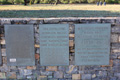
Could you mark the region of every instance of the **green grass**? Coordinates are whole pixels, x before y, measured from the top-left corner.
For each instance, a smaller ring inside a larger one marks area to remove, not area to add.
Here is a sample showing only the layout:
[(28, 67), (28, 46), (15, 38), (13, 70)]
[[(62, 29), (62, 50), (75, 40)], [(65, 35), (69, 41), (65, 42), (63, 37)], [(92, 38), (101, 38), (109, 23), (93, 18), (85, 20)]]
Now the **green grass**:
[(120, 17), (120, 5), (115, 5), (99, 6), (87, 4), (75, 4), (77, 5), (71, 4), (65, 4), (67, 5), (63, 4), (56, 5), (44, 4), (40, 4), (38, 5), (25, 6), (21, 5), (0, 5), (0, 17), (3, 18), (22, 18), (27, 17), (42, 18), (57, 17)]

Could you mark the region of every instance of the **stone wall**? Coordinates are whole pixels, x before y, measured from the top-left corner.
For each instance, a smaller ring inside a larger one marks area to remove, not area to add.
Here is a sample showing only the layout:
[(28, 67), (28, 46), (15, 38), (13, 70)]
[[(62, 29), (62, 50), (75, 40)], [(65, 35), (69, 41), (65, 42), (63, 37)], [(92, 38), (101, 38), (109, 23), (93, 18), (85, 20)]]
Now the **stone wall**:
[[(104, 18), (99, 18), (95, 17), (91, 18), (76, 18), (72, 17), (74, 18), (8, 18), (0, 18), (1, 32), (0, 36), (1, 36), (2, 60), (3, 64), (0, 67), (0, 80), (7, 80), (5, 79), (17, 80), (21, 79), (22, 80), (120, 80), (120, 18), (114, 17)], [(74, 30), (75, 26), (74, 25), (75, 23), (80, 24), (102, 23), (110, 23), (111, 25), (111, 42), (110, 61), (110, 65), (105, 65), (97, 66), (91, 65), (93, 66), (75, 66), (74, 63), (74, 35)], [(40, 66), (39, 56), (40, 58), (39, 51), (39, 32), (38, 25), (40, 24), (69, 24), (69, 37), (70, 59), (69, 57), (70, 65), (68, 66)], [(5, 45), (4, 26), (6, 24), (32, 24), (34, 25), (35, 37), (34, 35), (35, 41), (35, 66), (20, 66), (22, 67), (14, 66), (7, 66), (7, 62)]]

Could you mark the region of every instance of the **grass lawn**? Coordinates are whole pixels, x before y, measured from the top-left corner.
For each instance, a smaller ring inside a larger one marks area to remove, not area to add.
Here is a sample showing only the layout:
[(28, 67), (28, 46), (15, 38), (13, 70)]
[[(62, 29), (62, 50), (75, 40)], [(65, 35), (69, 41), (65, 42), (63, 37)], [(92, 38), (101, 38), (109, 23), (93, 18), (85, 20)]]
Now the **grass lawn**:
[(27, 17), (42, 18), (57, 17), (120, 17), (120, 4), (116, 5), (110, 5), (102, 6), (98, 6), (94, 4), (60, 4), (56, 5), (44, 4), (37, 4), (29, 6), (19, 5), (0, 5), (0, 17), (3, 18), (11, 18), (9, 17), (16, 18), (16, 17), (19, 18)]

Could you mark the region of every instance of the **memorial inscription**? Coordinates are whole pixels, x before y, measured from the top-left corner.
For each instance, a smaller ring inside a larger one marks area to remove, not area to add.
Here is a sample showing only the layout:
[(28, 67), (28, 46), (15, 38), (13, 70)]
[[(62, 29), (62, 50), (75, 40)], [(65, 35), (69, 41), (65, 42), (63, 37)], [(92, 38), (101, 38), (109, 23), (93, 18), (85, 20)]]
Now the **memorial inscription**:
[(43, 25), (39, 25), (40, 35), (40, 64), (43, 66), (60, 66), (69, 65), (69, 25), (67, 24), (45, 24)]
[(34, 49), (34, 32), (33, 25), (5, 25), (5, 34), (6, 46), (7, 60), (7, 64), (10, 66), (31, 66), (35, 65)]
[(75, 65), (109, 65), (109, 61), (110, 45), (110, 33), (111, 29), (110, 24), (75, 24)]

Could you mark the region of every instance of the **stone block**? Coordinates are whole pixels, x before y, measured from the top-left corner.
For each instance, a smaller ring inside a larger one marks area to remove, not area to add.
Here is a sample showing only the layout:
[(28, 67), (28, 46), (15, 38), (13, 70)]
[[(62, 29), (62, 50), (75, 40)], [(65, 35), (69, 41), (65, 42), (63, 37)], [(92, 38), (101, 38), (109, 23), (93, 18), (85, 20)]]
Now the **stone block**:
[(47, 76), (38, 76), (37, 80), (47, 80)]
[(72, 47), (74, 46), (74, 41), (73, 40), (69, 40), (69, 46)]
[(114, 42), (112, 43), (117, 42), (118, 42), (119, 37), (118, 34), (112, 34), (111, 37), (111, 42)]
[(47, 66), (46, 69), (46, 71), (57, 71), (57, 66)]
[(38, 59), (39, 61), (40, 55), (39, 54), (35, 54), (35, 59)]
[(63, 72), (61, 71), (56, 71), (54, 74), (54, 78), (63, 78)]
[(81, 79), (81, 75), (79, 74), (72, 74), (72, 80), (80, 80)]
[(27, 66), (27, 69), (33, 70), (31, 69), (36, 69), (36, 66)]
[(82, 74), (82, 80), (91, 80), (92, 76), (91, 74)]
[(15, 72), (7, 72), (7, 78), (10, 79), (16, 79), (17, 77)]
[(5, 73), (0, 72), (0, 79), (6, 79)]
[(70, 74), (74, 74), (78, 73), (78, 67), (73, 65), (68, 66), (70, 67), (66, 67), (66, 73)]

